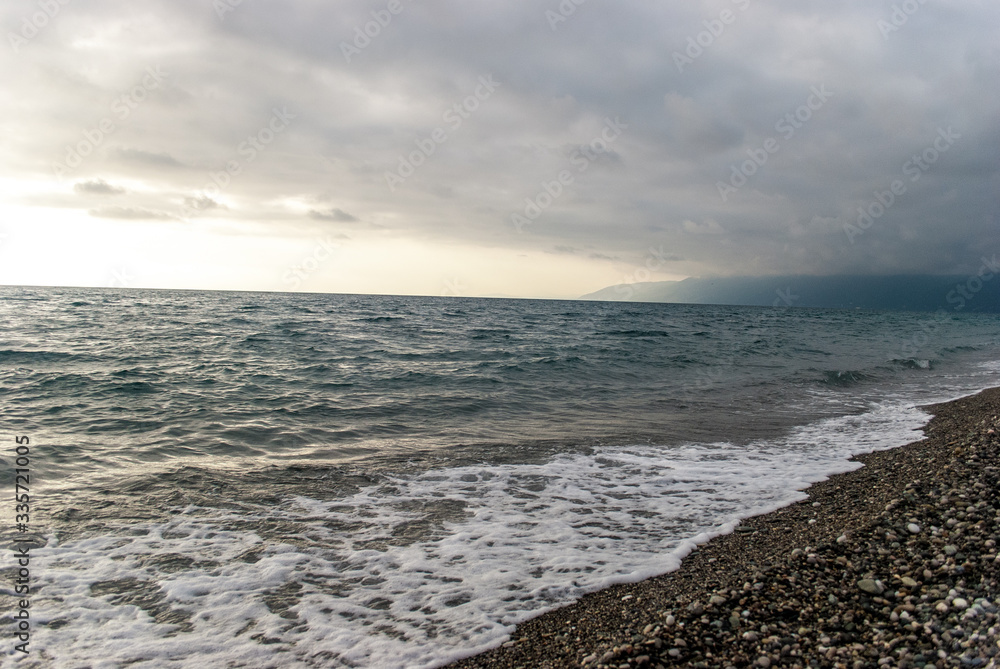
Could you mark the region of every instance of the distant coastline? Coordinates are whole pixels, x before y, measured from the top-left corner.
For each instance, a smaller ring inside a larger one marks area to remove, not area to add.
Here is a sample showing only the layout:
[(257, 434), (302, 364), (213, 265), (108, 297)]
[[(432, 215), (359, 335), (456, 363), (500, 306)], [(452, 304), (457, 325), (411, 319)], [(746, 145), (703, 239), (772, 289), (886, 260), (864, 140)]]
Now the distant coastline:
[(801, 307), (906, 311), (933, 311), (991, 313), (1000, 313), (1000, 264), (995, 257), (983, 259), (979, 270), (971, 275), (819, 276), (794, 275), (763, 277), (691, 278), (680, 281), (640, 282), (615, 285), (584, 295), (579, 299), (601, 301), (662, 302), (743, 306)]

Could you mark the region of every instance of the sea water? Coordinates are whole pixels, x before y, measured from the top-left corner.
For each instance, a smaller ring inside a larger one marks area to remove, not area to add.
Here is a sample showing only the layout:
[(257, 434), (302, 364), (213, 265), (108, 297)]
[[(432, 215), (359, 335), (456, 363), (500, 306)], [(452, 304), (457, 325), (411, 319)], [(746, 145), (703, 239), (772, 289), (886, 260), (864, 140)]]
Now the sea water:
[(31, 653), (16, 652), (12, 635), (0, 648), (0, 662), (11, 667), (435, 667), (503, 642), (515, 624), (594, 590), (670, 571), (698, 544), (733, 529), (740, 519), (801, 500), (808, 484), (859, 466), (849, 456), (915, 441), (929, 416), (918, 407), (1000, 385), (1000, 316), (954, 312), (940, 314), (590, 302), (92, 289), (0, 288), (0, 363), (5, 514), (0, 582), (0, 624), (9, 629), (18, 599), (12, 542), (19, 541), (12, 499), (16, 436), (31, 439), (31, 531), (40, 542), (31, 552)]

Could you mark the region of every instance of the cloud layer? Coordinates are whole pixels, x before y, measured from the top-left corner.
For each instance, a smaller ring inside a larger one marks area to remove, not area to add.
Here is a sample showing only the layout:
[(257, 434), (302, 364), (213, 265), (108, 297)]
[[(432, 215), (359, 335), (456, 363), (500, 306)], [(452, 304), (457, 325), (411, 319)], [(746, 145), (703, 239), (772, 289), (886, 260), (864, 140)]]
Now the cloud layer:
[[(438, 1), (109, 0), (78, 4), (6, 2), (0, 15), (9, 41), (0, 63), (8, 94), (3, 100), (5, 243), (0, 252), (24, 258), (39, 252), (24, 225), (71, 228), (134, 241), (100, 259), (100, 272), (77, 264), (82, 283), (118, 264), (150, 268), (146, 284), (166, 285), (185, 268), (183, 286), (444, 293), (460, 277), (470, 293), (568, 297), (622, 281), (658, 253), (656, 279), (740, 274), (965, 273), (996, 246), (1000, 209), (1000, 5), (984, 0), (822, 3), (785, 0), (723, 0), (691, 3)], [(294, 287), (282, 278), (289, 266), (326, 238), (338, 240), (339, 255)], [(7, 283), (44, 282), (37, 264), (19, 274), (15, 263), (0, 278)], [(196, 241), (218, 252), (187, 255), (183, 248)], [(231, 268), (232, 281), (218, 283), (219, 267)]]

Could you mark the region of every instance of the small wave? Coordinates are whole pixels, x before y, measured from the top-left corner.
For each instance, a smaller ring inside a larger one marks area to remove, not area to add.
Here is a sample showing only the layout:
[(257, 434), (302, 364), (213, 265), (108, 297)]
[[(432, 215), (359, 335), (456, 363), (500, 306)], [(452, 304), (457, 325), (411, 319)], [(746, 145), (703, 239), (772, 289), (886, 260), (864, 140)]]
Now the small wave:
[(558, 365), (572, 363), (584, 362), (584, 359), (578, 356), (546, 356), (531, 360), (529, 364), (534, 365)]
[(605, 334), (611, 336), (634, 337), (670, 337), (669, 333), (665, 331), (653, 330), (621, 330), (619, 331), (611, 331)]
[(920, 359), (909, 358), (905, 359), (893, 359), (891, 362), (894, 366), (909, 369), (914, 369), (929, 370), (933, 368), (933, 364), (931, 360), (925, 359)]
[(159, 391), (154, 385), (146, 382), (141, 382), (137, 381), (114, 385), (112, 389), (116, 392), (130, 395), (137, 394), (149, 394), (158, 393)]
[(354, 322), (366, 322), (373, 323), (388, 322), (406, 320), (402, 317), (392, 316), (379, 316), (377, 317), (365, 317), (354, 319)]
[(874, 376), (860, 371), (848, 370), (844, 371), (834, 370), (828, 370), (823, 372), (822, 383), (835, 386), (842, 387), (851, 386), (868, 381), (874, 380)]
[(132, 368), (128, 369), (122, 369), (112, 372), (111, 376), (119, 378), (138, 377), (146, 376), (150, 373), (146, 370), (141, 368)]
[(30, 351), (6, 349), (0, 351), (0, 362), (12, 361), (25, 362), (52, 361), (64, 361), (76, 357), (74, 354), (54, 351)]

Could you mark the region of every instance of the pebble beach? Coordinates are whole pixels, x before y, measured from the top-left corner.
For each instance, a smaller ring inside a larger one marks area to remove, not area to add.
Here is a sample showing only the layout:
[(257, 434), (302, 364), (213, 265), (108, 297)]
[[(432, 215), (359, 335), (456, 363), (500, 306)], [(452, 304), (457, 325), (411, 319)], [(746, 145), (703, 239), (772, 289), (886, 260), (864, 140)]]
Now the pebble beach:
[(789, 667), (900, 668), (997, 667), (1000, 654), (1000, 560), (997, 549), (1000, 524), (1000, 389), (924, 408), (933, 415), (922, 440), (899, 448), (856, 457), (863, 467), (809, 487), (807, 500), (743, 522), (733, 533), (708, 542), (685, 559), (679, 570), (638, 583), (608, 588), (522, 624), (503, 646), (451, 665), (454, 669), (693, 667)]

